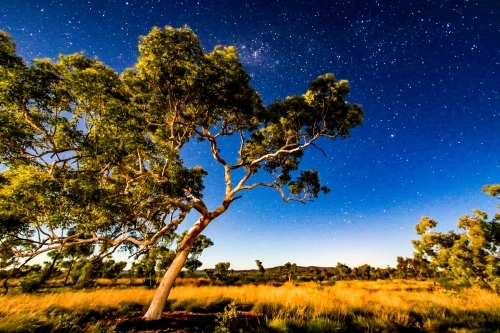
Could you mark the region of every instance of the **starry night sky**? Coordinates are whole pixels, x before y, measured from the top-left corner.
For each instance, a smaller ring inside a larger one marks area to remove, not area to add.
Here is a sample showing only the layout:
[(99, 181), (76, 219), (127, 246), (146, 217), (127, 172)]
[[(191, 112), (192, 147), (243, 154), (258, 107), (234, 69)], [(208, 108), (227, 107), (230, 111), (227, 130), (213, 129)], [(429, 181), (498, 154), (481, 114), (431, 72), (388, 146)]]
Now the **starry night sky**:
[[(256, 268), (254, 260), (259, 258), (266, 267), (281, 265), (288, 261), (301, 265), (334, 266), (339, 261), (354, 267), (365, 263), (376, 266), (395, 265), (397, 255), (411, 256), (413, 251), (410, 240), (418, 238), (413, 227), (425, 215), (438, 220), (443, 231), (454, 228), (459, 217), (477, 207), (493, 215), (498, 201), (480, 192), (482, 185), (500, 182), (500, 1), (434, 0), (412, 0), (404, 1), (374, 0), (329, 1), (323, 0), (258, 0), (254, 1), (162, 0), (143, 1), (123, 0), (45, 0), (33, 1), (11, 0), (0, 3), (0, 28), (13, 36), (19, 53), (26, 61), (40, 57), (57, 58), (58, 54), (83, 52), (90, 57), (96, 57), (119, 72), (134, 65), (137, 55), (138, 36), (147, 34), (153, 26), (191, 27), (199, 37), (205, 50), (210, 52), (217, 44), (237, 46), (245, 67), (252, 77), (251, 83), (261, 95), (265, 103), (294, 94), (303, 94), (311, 80), (327, 72), (334, 72), (337, 78), (349, 80), (352, 88), (347, 100), (364, 105), (365, 124), (354, 130), (351, 138), (344, 141), (322, 141), (327, 158), (318, 151), (307, 152), (304, 166), (318, 169), (324, 183), (332, 189), (330, 193), (307, 205), (282, 202), (274, 191), (261, 189), (244, 193), (244, 198), (235, 202), (227, 213), (211, 224), (204, 233), (216, 243), (200, 257), (205, 269), (221, 261), (229, 261), (234, 269)], [(188, 146), (182, 155), (188, 165), (203, 164), (210, 173), (206, 180), (205, 197), (210, 208), (217, 206), (223, 192), (220, 183), (222, 172), (208, 154)]]

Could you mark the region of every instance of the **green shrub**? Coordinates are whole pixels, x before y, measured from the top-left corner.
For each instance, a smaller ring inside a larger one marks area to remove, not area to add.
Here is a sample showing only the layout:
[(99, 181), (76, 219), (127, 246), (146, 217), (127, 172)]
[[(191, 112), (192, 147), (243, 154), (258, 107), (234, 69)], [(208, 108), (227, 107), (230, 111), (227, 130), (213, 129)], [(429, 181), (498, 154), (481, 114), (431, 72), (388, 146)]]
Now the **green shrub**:
[(230, 286), (230, 285), (234, 285), (239, 281), (239, 277), (237, 276), (231, 276), (227, 278), (226, 277), (225, 284), (225, 285)]
[(42, 274), (34, 271), (29, 272), (24, 278), (20, 279), (20, 284), (22, 292), (27, 293), (31, 293), (37, 291), (41, 287), (43, 283), (43, 279)]
[(92, 262), (90, 261), (85, 263), (85, 265), (81, 268), (80, 275), (76, 283), (75, 287), (79, 289), (92, 287), (94, 285), (99, 273), (99, 268), (98, 263)]
[(233, 302), (227, 305), (222, 313), (218, 313), (216, 321), (218, 325), (213, 333), (228, 333), (243, 332), (243, 329), (238, 329), (238, 324), (239, 326), (241, 320), (239, 315), (237, 311), (236, 304)]
[(330, 286), (331, 286), (335, 285), (338, 279), (338, 277), (337, 276), (333, 276), (329, 279), (328, 280), (327, 284)]

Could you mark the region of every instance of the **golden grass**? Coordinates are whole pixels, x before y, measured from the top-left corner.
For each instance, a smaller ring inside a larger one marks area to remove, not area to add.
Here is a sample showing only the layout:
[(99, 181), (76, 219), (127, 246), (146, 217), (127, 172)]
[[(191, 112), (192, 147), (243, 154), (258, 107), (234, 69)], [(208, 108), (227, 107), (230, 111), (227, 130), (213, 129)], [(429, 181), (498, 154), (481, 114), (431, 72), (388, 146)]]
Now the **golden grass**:
[[(305, 283), (298, 286), (288, 283), (280, 287), (265, 285), (225, 286), (196, 286), (191, 283), (174, 287), (169, 298), (179, 301), (191, 299), (207, 302), (222, 298), (230, 298), (238, 302), (256, 304), (266, 304), (273, 309), (273, 318), (318, 318), (326, 315), (341, 320), (347, 316), (370, 314), (377, 320), (391, 322), (405, 326), (411, 323), (411, 313), (417, 313), (423, 318), (426, 325), (430, 328), (434, 325), (433, 318), (443, 318), (455, 313), (486, 313), (496, 318), (500, 318), (500, 296), (478, 288), (466, 289), (458, 293), (454, 293), (436, 289), (431, 282), (403, 281), (341, 281), (332, 286), (319, 287), (313, 283)], [(110, 307), (116, 307), (122, 302), (137, 302), (145, 305), (149, 303), (156, 291), (137, 287), (131, 287), (124, 289), (113, 289), (105, 288), (89, 291), (69, 291), (65, 293), (35, 295), (25, 294), (0, 296), (0, 318), (5, 322), (14, 321), (20, 318), (38, 318), (47, 307), (55, 305), (72, 309)]]

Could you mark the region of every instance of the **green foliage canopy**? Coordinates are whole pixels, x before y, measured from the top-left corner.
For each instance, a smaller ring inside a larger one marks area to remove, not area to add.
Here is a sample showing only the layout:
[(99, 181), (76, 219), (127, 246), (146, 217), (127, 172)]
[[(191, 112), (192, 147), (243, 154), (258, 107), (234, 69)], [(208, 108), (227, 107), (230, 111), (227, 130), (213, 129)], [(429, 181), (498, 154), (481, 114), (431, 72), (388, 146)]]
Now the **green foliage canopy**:
[[(495, 218), (489, 221), (487, 214), (476, 209), (472, 215), (463, 215), (458, 222), (458, 231), (450, 231), (446, 233), (434, 232), (437, 222), (428, 217), (423, 217), (416, 227), (417, 232), (422, 238), (412, 241), (417, 252), (415, 257), (430, 261), (429, 265), (435, 272), (455, 280), (472, 285), (480, 285), (491, 289), (500, 294), (500, 215), (496, 214)], [(483, 188), (484, 192), (494, 196), (498, 195), (499, 185), (490, 185)]]
[[(232, 202), (240, 197), (240, 192), (262, 186), (276, 190), (285, 201), (308, 201), (329, 190), (321, 185), (317, 170), (300, 170), (300, 162), (307, 148), (320, 145), (320, 138), (347, 138), (353, 128), (362, 123), (363, 113), (361, 106), (345, 101), (350, 86), (346, 80), (338, 80), (331, 74), (325, 74), (312, 82), (305, 94), (288, 97), (264, 107), (257, 92), (249, 85), (250, 77), (244, 70), (235, 48), (219, 46), (205, 54), (196, 36), (188, 27), (178, 28), (156, 28), (140, 39), (138, 63), (120, 75), (96, 59), (90, 59), (81, 54), (62, 56), (56, 61), (36, 59), (29, 65), (16, 55), (14, 41), (5, 33), (0, 31), (0, 164), (4, 167), (0, 173), (0, 247), (4, 261), (8, 258), (30, 257), (55, 249), (98, 243), (102, 258), (121, 247), (140, 251), (167, 244), (190, 212), (197, 212), (200, 217), (193, 230), (186, 234), (178, 249), (191, 248), (197, 236), (210, 222), (228, 209)], [(225, 192), (217, 209), (209, 210), (203, 200), (203, 178), (207, 173), (201, 166), (185, 167), (179, 152), (192, 139), (207, 142), (214, 160), (223, 167)], [(230, 135), (241, 141), (234, 149), (238, 157), (233, 161), (224, 159), (219, 142)], [(269, 181), (252, 181), (258, 172), (267, 174)], [(200, 267), (195, 255), (189, 264), (190, 269)], [(244, 175), (234, 182), (236, 171)]]

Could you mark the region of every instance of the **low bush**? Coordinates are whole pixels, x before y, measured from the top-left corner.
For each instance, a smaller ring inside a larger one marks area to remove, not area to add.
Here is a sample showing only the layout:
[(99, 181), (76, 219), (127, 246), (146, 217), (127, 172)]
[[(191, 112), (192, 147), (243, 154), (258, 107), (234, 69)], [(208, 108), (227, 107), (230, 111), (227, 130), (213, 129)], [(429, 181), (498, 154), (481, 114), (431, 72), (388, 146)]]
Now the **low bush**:
[(40, 289), (43, 283), (43, 278), (41, 273), (33, 271), (31, 271), (24, 277), (20, 279), (20, 286), (23, 293), (31, 293), (36, 291)]

